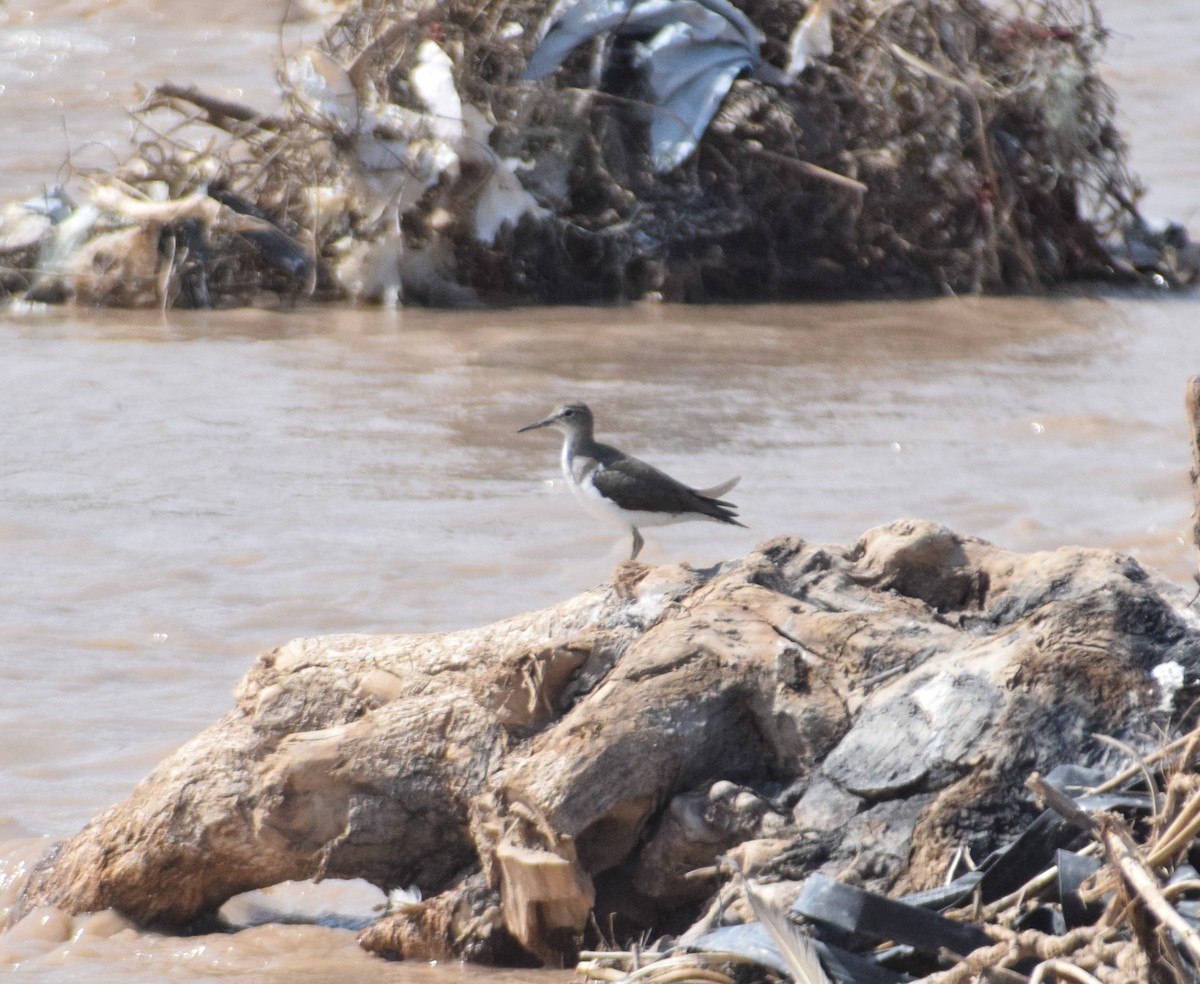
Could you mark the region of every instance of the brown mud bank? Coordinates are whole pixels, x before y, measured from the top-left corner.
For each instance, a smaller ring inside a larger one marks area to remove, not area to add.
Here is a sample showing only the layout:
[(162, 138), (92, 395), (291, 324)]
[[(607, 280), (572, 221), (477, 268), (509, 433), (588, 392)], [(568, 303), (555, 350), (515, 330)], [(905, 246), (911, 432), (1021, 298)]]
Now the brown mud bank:
[[(1068, 548), (1023, 556), (927, 522), (907, 520), (869, 531), (850, 548), (813, 545), (788, 536), (766, 541), (747, 557), (710, 570), (622, 563), (610, 581), (555, 607), (477, 629), (429, 635), (347, 636), (300, 640), (262, 655), (236, 689), (236, 708), (157, 767), (132, 793), (46, 856), (25, 886), (23, 910), (52, 903), (74, 912), (113, 908), (144, 925), (178, 930), (200, 925), (234, 894), (296, 878), (365, 878), (387, 891), (416, 884), (425, 900), (400, 904), (362, 933), (363, 945), (386, 955), (559, 963), (611, 932), (619, 939), (739, 921), (744, 915), (708, 869), (725, 855), (786, 903), (817, 875), (891, 895), (941, 884), (952, 856), (981, 859), (1017, 835), (1040, 811), (1022, 783), (1065, 763), (1108, 768), (1159, 743), (1162, 731), (1188, 723), (1200, 668), (1200, 626), (1183, 591), (1114, 550)], [(1160, 809), (1161, 819), (1187, 798), (1177, 789)]]
[(1178, 225), (1152, 229), (1138, 213), (1139, 186), (1126, 167), (1113, 101), (1096, 68), (1105, 33), (1091, 0), (989, 4), (976, 0), (937, 0), (883, 5), (862, 0), (592, 0), (552, 5), (544, 0), (362, 2), (346, 5), (318, 44), (283, 65), (284, 99), (280, 107), (241, 106), (170, 81), (155, 87), (135, 112), (142, 125), (135, 154), (124, 166), (0, 212), (0, 297), (135, 306), (274, 304), (297, 297), (454, 305), (623, 301), (656, 295), (672, 300), (733, 301), (944, 292), (1034, 291), (1077, 279), (1176, 286), (1195, 279), (1197, 252)]

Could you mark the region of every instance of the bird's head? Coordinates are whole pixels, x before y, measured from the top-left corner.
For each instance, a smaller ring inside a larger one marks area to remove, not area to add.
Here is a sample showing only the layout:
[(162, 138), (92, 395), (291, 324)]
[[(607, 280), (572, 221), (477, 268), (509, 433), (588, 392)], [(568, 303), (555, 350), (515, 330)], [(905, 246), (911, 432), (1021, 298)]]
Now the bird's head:
[(558, 405), (547, 418), (520, 428), (518, 433), (545, 427), (552, 427), (567, 435), (582, 435), (591, 436), (593, 425), (592, 413), (587, 405), (580, 403), (571, 403)]

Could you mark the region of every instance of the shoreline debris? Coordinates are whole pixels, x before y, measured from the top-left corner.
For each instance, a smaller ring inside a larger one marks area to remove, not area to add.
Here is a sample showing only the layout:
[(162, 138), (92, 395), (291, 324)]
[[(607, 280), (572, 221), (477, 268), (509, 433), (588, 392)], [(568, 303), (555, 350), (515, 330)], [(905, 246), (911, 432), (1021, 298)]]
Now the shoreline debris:
[[(142, 124), (134, 156), (112, 173), (84, 174), (54, 208), (33, 201), (0, 209), (0, 298), (131, 306), (279, 305), (302, 300), (455, 306), (526, 303), (614, 303), (651, 296), (697, 302), (1026, 291), (1086, 280), (1156, 287), (1188, 286), (1200, 271), (1200, 253), (1178, 224), (1154, 225), (1138, 212), (1139, 184), (1129, 173), (1112, 97), (1096, 69), (1105, 34), (1092, 0), (936, 0), (884, 5), (858, 0), (588, 0), (551, 9), (548, 0), (381, 4), (348, 4), (320, 42), (281, 69), (284, 103), (265, 112), (167, 81), (152, 90), (134, 115)], [(180, 213), (136, 211), (131, 200), (180, 207)], [(227, 208), (197, 207), (206, 196)]]
[(782, 923), (804, 938), (828, 980), (841, 984), (965, 984), (976, 981), (1189, 982), (1200, 976), (1200, 852), (1196, 841), (1200, 826), (1200, 728), (1176, 738), (1113, 777), (1078, 766), (1059, 766), (1044, 778), (1034, 773), (1025, 785), (1047, 806), (1017, 839), (940, 887), (893, 898), (815, 873), (789, 889), (790, 905), (755, 900), (756, 889), (740, 875), (740, 889), (757, 921), (735, 921), (694, 938), (666, 939), (633, 952), (594, 950), (583, 953), (576, 970), (583, 979), (610, 982), (686, 979), (689, 971), (703, 967), (705, 980), (743, 979), (746, 964), (807, 980), (793, 971), (778, 930), (762, 923)]

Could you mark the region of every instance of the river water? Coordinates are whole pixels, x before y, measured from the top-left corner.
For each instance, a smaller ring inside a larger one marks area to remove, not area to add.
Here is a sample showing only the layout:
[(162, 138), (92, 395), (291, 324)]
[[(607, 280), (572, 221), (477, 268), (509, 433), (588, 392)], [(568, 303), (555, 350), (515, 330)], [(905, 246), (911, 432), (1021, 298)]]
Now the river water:
[[(1186, 584), (1194, 567), (1183, 382), (1200, 368), (1200, 303), (1194, 297), (1099, 296), (705, 308), (645, 304), (622, 309), (471, 312), (332, 310), (140, 313), (60, 309), (0, 313), (0, 917), (25, 862), (123, 796), (156, 762), (231, 706), (230, 690), (259, 651), (298, 636), (347, 631), (424, 631), (478, 624), (565, 598), (605, 578), (629, 543), (580, 513), (558, 480), (553, 432), (514, 433), (567, 396), (590, 402), (602, 435), (699, 486), (742, 475), (734, 495), (750, 530), (691, 524), (649, 531), (644, 560), (704, 564), (740, 554), (776, 533), (847, 545), (873, 525), (917, 515), (1022, 551), (1074, 544), (1118, 547)], [(28, 1), (0, 8), (0, 200), (26, 195), (76, 169), (114, 159), (129, 138), (133, 84), (169, 78), (263, 105), (273, 90), (273, 55), (312, 29), (271, 4), (169, 0)], [(386, 965), (357, 951), (349, 931), (272, 926), (232, 936), (172, 939), (53, 915), (0, 938), (0, 964), (41, 980), (204, 980), (238, 973), (266, 981), (382, 979), (402, 984), (500, 978), (460, 968)], [(1114, 31), (1108, 65), (1153, 214), (1182, 219), (1199, 235), (1200, 166), (1200, 4), (1163, 0), (1149, 18), (1137, 0), (1103, 0), (1101, 8)], [(522, 974), (508, 980), (557, 981), (562, 975)]]

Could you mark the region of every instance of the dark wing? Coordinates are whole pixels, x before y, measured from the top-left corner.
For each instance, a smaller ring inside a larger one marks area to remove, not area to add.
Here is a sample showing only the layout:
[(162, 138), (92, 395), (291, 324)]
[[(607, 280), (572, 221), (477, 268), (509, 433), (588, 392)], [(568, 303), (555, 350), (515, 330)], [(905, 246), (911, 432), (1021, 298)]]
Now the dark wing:
[(599, 492), (622, 507), (630, 510), (667, 512), (677, 514), (698, 513), (729, 524), (743, 526), (737, 519), (737, 507), (732, 503), (704, 495), (639, 459), (625, 455), (605, 445), (600, 445), (593, 451), (600, 464), (592, 473), (591, 480)]

